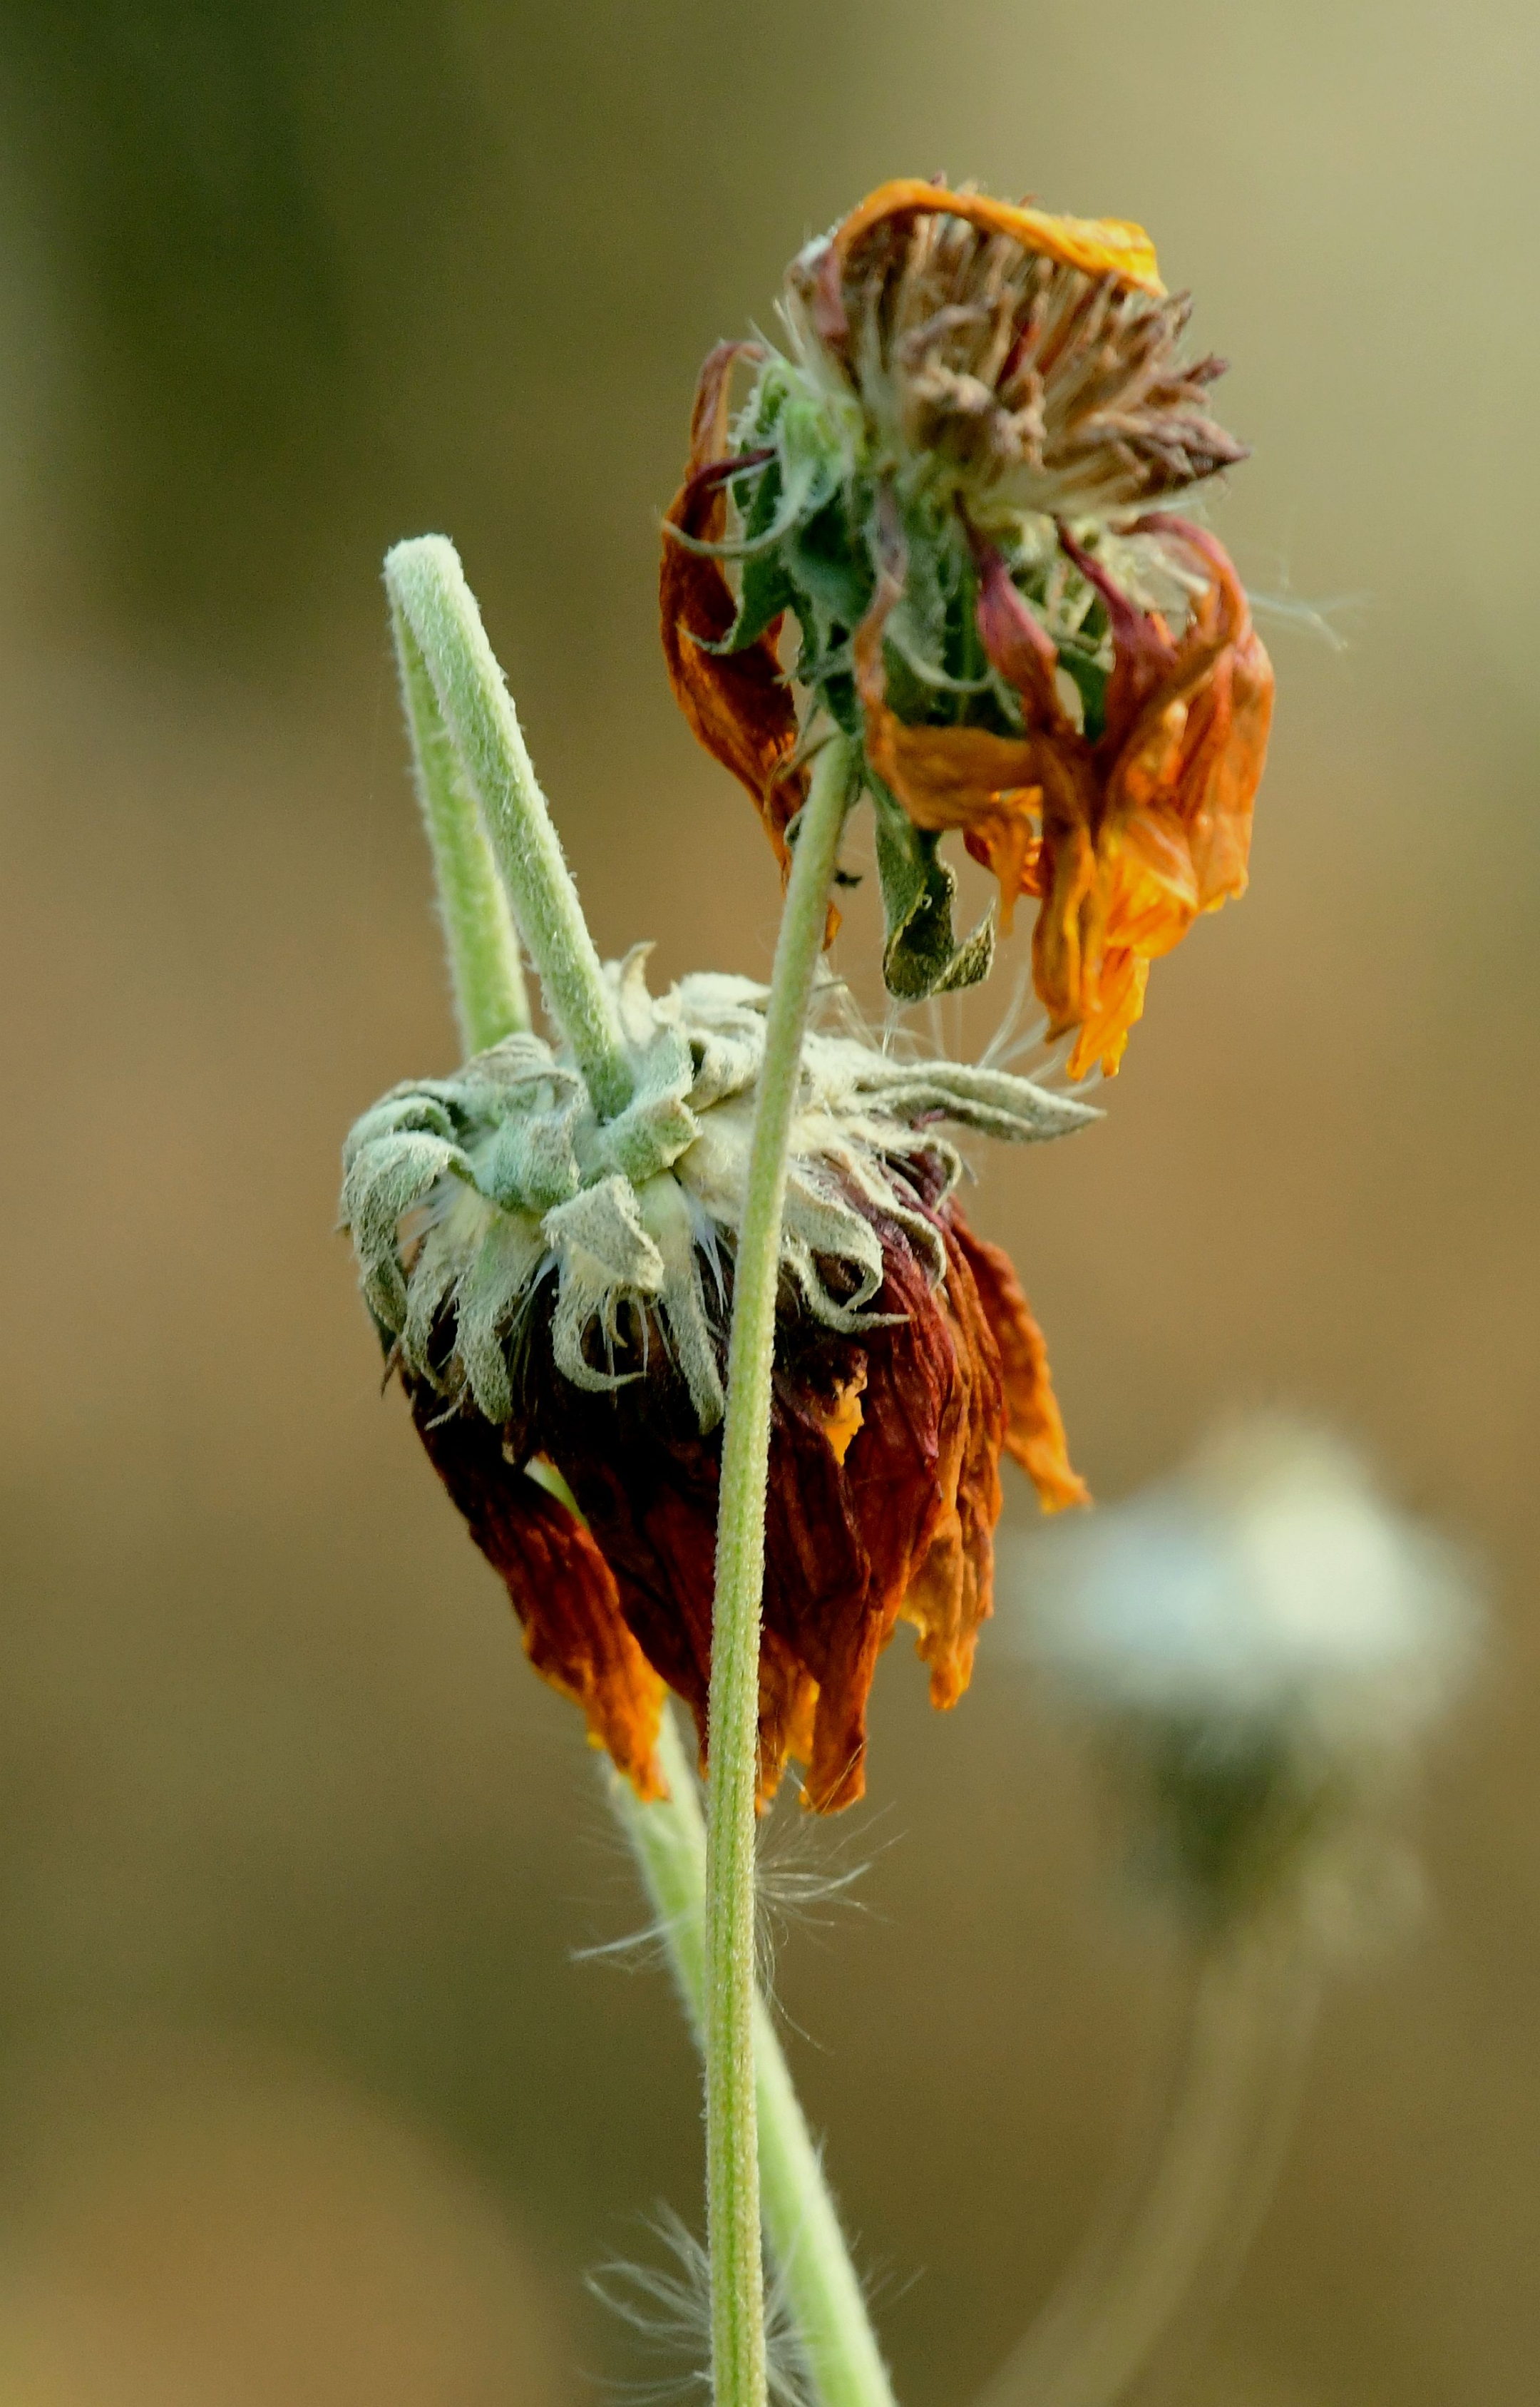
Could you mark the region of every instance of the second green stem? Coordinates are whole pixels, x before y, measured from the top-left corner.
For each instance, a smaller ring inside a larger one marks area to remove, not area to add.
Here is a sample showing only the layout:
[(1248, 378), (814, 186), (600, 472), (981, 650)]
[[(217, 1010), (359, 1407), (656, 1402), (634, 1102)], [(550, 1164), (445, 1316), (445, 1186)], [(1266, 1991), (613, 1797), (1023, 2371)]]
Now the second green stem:
[(837, 735), (819, 755), (802, 811), (773, 970), (742, 1224), (738, 1237), (717, 1537), (710, 1705), (702, 2029), (706, 2069), (707, 2176), (714, 2407), (763, 2407), (766, 2378), (754, 2032), (756, 2008), (755, 1850), (761, 1595), (777, 1295), (790, 1127), (801, 1072), (802, 1040), (852, 780), (852, 748)]

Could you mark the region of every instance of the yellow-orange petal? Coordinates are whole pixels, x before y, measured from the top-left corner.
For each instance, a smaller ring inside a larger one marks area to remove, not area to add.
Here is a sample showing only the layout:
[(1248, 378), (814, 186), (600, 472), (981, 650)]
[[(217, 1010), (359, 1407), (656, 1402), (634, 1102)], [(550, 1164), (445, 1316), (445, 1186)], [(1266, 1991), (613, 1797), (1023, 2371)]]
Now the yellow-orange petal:
[(1142, 1014), (1149, 976), (1150, 959), (1126, 947), (1109, 948), (1103, 961), (1095, 997), (1091, 1000), (1066, 1067), (1068, 1077), (1080, 1079), (1094, 1066), (1099, 1066), (1105, 1077), (1116, 1076), (1133, 1026)]
[(1092, 276), (1112, 275), (1158, 297), (1165, 293), (1152, 241), (1141, 225), (1122, 220), (1084, 220), (1044, 212), (1026, 205), (1011, 204), (977, 193), (958, 193), (919, 178), (895, 178), (878, 187), (845, 218), (834, 234), (833, 246), (841, 266), (862, 236), (886, 217), (910, 212), (953, 215), (986, 232), (1005, 235), (1029, 249)]
[(862, 1397), (867, 1382), (867, 1372), (864, 1360), (853, 1371), (850, 1376), (837, 1387), (831, 1400), (815, 1415), (837, 1462), (842, 1467), (851, 1445), (862, 1427), (864, 1418)]

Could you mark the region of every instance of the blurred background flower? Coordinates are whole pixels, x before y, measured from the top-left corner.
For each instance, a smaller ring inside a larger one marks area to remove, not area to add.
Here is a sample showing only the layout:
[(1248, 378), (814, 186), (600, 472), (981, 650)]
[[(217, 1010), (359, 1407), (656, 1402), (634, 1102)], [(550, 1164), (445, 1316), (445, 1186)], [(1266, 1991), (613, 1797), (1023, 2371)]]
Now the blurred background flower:
[[(992, 1165), (969, 1214), (1031, 1267), (1079, 1464), (1113, 1499), (1176, 1458), (1218, 1407), (1279, 1396), (1363, 1433), (1393, 1487), (1426, 1517), (1470, 1531), (1495, 1569), (1503, 1670), (1437, 1758), (1424, 1820), (1434, 1916), (1417, 1951), (1334, 1996), (1297, 2143), (1269, 2228), (1220, 2329), (1220, 2396), (1404, 2407), (1527, 2401), (1540, 2328), (1534, 451), (1540, 331), (1514, 300), (1529, 274), (1540, 29), (1518, 0), (1453, 11), (1186, 0), (1071, 14), (1005, 0), (789, 2), (774, 19), (684, 1), (13, 0), (0, 36), (6, 1003), (0, 1034), (13, 1134), (0, 1668), (0, 2036), (33, 2134), (0, 2144), (7, 2299), (17, 2333), (128, 2297), (186, 2331), (186, 2233), (205, 2225), (178, 2132), (231, 2129), (177, 2084), (234, 2083), (294, 2229), (392, 2234), (374, 2262), (449, 2259), (521, 2302), (483, 2361), (520, 2397), (625, 2363), (582, 2297), (580, 2269), (631, 2248), (627, 2216), (696, 2195), (696, 2070), (666, 1986), (571, 1962), (639, 1918), (573, 1716), (527, 1677), (497, 1586), (372, 1391), (371, 1342), (331, 1233), (339, 1132), (387, 1085), (452, 1066), (450, 1011), (406, 776), (377, 566), (388, 541), (433, 525), (456, 535), (517, 697), (603, 950), (658, 936), (657, 980), (700, 965), (763, 975), (779, 907), (775, 868), (734, 786), (678, 718), (656, 650), (657, 514), (675, 489), (689, 392), (717, 336), (742, 332), (804, 236), (897, 171), (1137, 218), (1159, 230), (1163, 270), (1233, 362), (1226, 417), (1255, 447), (1222, 523), (1280, 674), (1280, 708), (1246, 906), (1167, 964), (1108, 1121), (1077, 1146)], [(911, 1683), (881, 1696), (873, 1797), (884, 1846), (838, 1944), (793, 1940), (778, 1976), (910, 2407), (986, 2377), (1069, 2251), (1155, 2040), (1165, 1959), (1109, 1914), (1078, 1751), (1036, 1720), (986, 1631), (967, 1720), (932, 1717)], [(252, 2320), (271, 2333), (290, 2311), (264, 2286), (260, 2217), (233, 2221), (204, 2354), (175, 2369), (106, 2346), (83, 2372), (32, 2351), (31, 2397), (90, 2407), (249, 2395)], [(333, 2336), (281, 2364), (265, 2395), (346, 2396), (333, 2371), (367, 2289), (347, 2249), (317, 2239), (308, 2327)], [(446, 2269), (404, 2396), (479, 2401)], [(429, 2258), (409, 2174), (381, 2180), (370, 2151), (427, 2149), (450, 2200)], [(982, 996), (946, 1007), (948, 1048), (977, 1053), (999, 1018), (1024, 936)], [(101, 2050), (186, 2069), (96, 2104)], [(848, 904), (838, 959), (874, 963), (871, 881)], [(45, 2229), (29, 2166), (66, 2159), (75, 2189)], [(113, 2258), (64, 2236), (150, 2203)], [(283, 2142), (329, 2096), (363, 2138)], [(217, 2179), (250, 2190), (254, 2143), (233, 2143)], [(1345, 653), (1308, 631), (1301, 597), (1354, 639)]]
[(1204, 1928), (1259, 1914), (1336, 1920), (1364, 1876), (1363, 1851), (1376, 1819), (1398, 1798), (1420, 1745), (1462, 1693), (1479, 1638), (1474, 1579), (1445, 1541), (1392, 1513), (1347, 1447), (1306, 1425), (1258, 1415), (1212, 1435), (1185, 1468), (1082, 1526), (1017, 1542), (1011, 1635), (1094, 1737), (1129, 1814), (1135, 1864)]

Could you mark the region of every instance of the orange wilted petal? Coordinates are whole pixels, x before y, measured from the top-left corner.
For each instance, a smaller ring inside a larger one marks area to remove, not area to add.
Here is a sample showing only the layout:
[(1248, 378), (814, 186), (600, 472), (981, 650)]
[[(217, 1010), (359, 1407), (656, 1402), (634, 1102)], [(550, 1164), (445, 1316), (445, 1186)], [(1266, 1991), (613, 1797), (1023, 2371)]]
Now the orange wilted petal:
[(1066, 1067), (1070, 1078), (1081, 1078), (1096, 1065), (1108, 1078), (1117, 1074), (1132, 1028), (1142, 1014), (1150, 967), (1149, 959), (1128, 947), (1110, 947), (1102, 959), (1093, 992), (1087, 993), (1086, 1009)]
[(1274, 681), (1234, 569), (1214, 537), (1180, 520), (1151, 513), (1135, 531), (1160, 535), (1208, 579), (1180, 637), (1173, 637), (1161, 613), (1139, 609), (1066, 527), (1059, 528), (1062, 548), (1102, 597), (1113, 638), (1114, 662), (1107, 691), (1104, 732), (1093, 747), (1067, 723), (1050, 678), (1053, 647), (1012, 583), (995, 546), (972, 537), (981, 577), (978, 622), (988, 657), (1019, 691), (1032, 728), (1042, 825), (1041, 860), (1024, 869), (1024, 885), (1043, 897), (1034, 934), (1034, 982), (1055, 1031), (1078, 1030), (1069, 1073), (1080, 1077), (1095, 1062), (1113, 1075), (1143, 1002), (1150, 961), (1174, 948), (1198, 915), (1244, 891), (1252, 805), (1264, 758)]
[(954, 1206), (951, 1225), (972, 1277), (1001, 1357), (1007, 1413), (1004, 1446), (1033, 1482), (1046, 1513), (1091, 1503), (1089, 1490), (1069, 1463), (1066, 1432), (1050, 1374), (1046, 1346), (1008, 1254), (972, 1231)]
[(615, 1577), (589, 1530), (557, 1496), (506, 1461), (500, 1431), (476, 1413), (445, 1414), (441, 1397), (425, 1384), (409, 1385), (415, 1420), (427, 1451), (478, 1547), (502, 1575), (522, 1627), (528, 1659), (547, 1681), (584, 1708), (592, 1743), (604, 1747), (644, 1802), (669, 1794), (656, 1754), (665, 1688), (623, 1618)]
[(795, 703), (783, 677), (777, 648), (779, 621), (741, 652), (721, 655), (704, 648), (724, 640), (737, 617), (735, 599), (718, 561), (671, 539), (668, 527), (709, 542), (721, 538), (727, 519), (722, 468), (726, 464), (730, 377), (737, 361), (762, 356), (756, 344), (717, 344), (702, 367), (694, 405), (690, 450), (685, 479), (666, 516), (660, 576), (661, 638), (674, 696), (701, 744), (742, 782), (755, 802), (784, 876), (790, 867), (784, 830), (806, 796), (806, 771), (790, 766), (798, 734)]
[(946, 1317), (956, 1364), (935, 1475), (940, 1511), (902, 1600), (902, 1617), (918, 1628), (917, 1653), (931, 1674), (931, 1704), (947, 1713), (968, 1686), (980, 1629), (994, 1612), (994, 1526), (1002, 1513), (998, 1457), (1006, 1438), (1006, 1385), (996, 1334), (969, 1265), (954, 1208), (942, 1232), (946, 1241)]
[(1144, 229), (1127, 221), (1066, 218), (972, 192), (957, 192), (919, 178), (896, 178), (877, 187), (837, 228), (820, 268), (816, 324), (823, 338), (838, 344), (849, 329), (841, 285), (845, 264), (861, 239), (883, 220), (902, 214), (942, 214), (962, 219), (985, 233), (1005, 235), (1029, 251), (1039, 253), (1092, 277), (1111, 276), (1157, 296), (1164, 295), (1154, 248)]

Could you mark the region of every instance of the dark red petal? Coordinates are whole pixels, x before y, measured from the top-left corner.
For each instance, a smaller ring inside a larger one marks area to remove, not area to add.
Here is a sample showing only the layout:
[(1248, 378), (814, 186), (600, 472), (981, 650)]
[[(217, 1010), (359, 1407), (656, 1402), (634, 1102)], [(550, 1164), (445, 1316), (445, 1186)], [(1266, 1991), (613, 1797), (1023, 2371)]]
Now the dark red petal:
[(954, 1206), (952, 1230), (971, 1273), (982, 1308), (995, 1335), (1002, 1362), (1007, 1417), (1004, 1442), (1006, 1449), (1033, 1480), (1045, 1511), (1090, 1503), (1089, 1490), (1070, 1465), (1063, 1421), (1052, 1382), (1045, 1343), (1009, 1256), (1001, 1248), (977, 1235)]
[(501, 1433), (472, 1409), (444, 1415), (443, 1398), (421, 1384), (411, 1390), (414, 1419), (431, 1458), (477, 1545), (502, 1577), (522, 1627), (528, 1658), (544, 1677), (583, 1707), (593, 1742), (604, 1747), (644, 1801), (668, 1794), (656, 1754), (664, 1689), (622, 1617), (615, 1580), (593, 1537), (564, 1503), (503, 1455)]
[(779, 622), (742, 652), (721, 655), (702, 648), (724, 639), (736, 618), (736, 602), (719, 562), (671, 538), (669, 525), (711, 542), (721, 538), (726, 512), (720, 465), (726, 457), (729, 381), (737, 360), (762, 356), (755, 344), (718, 344), (702, 367), (693, 412), (691, 448), (685, 477), (667, 514), (660, 573), (660, 634), (673, 692), (699, 740), (749, 790), (784, 873), (790, 863), (784, 831), (806, 796), (806, 771), (789, 766), (798, 735), (795, 703), (783, 676), (777, 648)]

